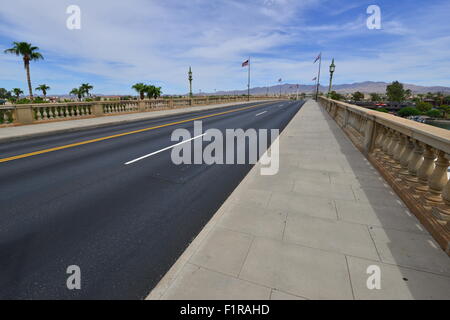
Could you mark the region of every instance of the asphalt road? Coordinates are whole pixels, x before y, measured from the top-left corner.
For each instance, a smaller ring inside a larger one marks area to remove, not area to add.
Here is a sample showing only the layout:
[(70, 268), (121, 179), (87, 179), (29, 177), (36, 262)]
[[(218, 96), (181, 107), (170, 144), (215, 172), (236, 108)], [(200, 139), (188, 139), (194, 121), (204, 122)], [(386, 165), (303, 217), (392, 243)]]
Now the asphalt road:
[[(248, 172), (253, 165), (240, 165), (172, 164), (169, 149), (129, 165), (124, 163), (175, 144), (169, 139), (175, 128), (186, 128), (192, 132), (193, 124), (192, 118), (215, 115), (203, 118), (203, 129), (216, 128), (223, 131), (228, 128), (283, 129), (304, 103), (297, 101), (280, 101), (271, 103), (254, 103), (252, 108), (241, 109), (245, 106), (237, 106), (62, 134), (8, 143), (0, 144), (0, 299), (143, 299), (159, 281)], [(66, 286), (67, 275), (66, 270), (72, 264), (81, 268), (81, 290), (68, 290)], [(51, 148), (73, 145), (60, 150)], [(96, 142), (89, 140), (110, 137)], [(21, 159), (10, 158), (26, 154)], [(32, 152), (47, 150), (39, 155)], [(117, 137), (109, 136), (124, 133)]]

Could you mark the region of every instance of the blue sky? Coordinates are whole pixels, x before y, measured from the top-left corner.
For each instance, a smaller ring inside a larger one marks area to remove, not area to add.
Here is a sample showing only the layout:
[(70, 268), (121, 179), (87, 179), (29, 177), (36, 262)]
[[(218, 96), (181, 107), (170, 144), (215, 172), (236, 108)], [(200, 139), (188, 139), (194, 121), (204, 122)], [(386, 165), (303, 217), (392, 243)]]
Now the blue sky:
[[(332, 57), (336, 59), (335, 84), (365, 81), (399, 81), (420, 85), (437, 85), (450, 86), (450, 25), (448, 21), (450, 10), (450, 0), (419, 1), (415, 0), (378, 1), (328, 0), (168, 0), (161, 1), (145, 0), (110, 1), (100, 0), (3, 0), (0, 9), (0, 52), (11, 46), (12, 41), (28, 41), (39, 47), (46, 60), (31, 63), (31, 74), (34, 87), (44, 82), (52, 88), (49, 94), (65, 94), (83, 82), (94, 84), (94, 93), (113, 94), (132, 94), (131, 84), (138, 82), (151, 83), (163, 87), (163, 92), (169, 94), (186, 93), (188, 89), (187, 71), (191, 64), (194, 71), (194, 91), (213, 92), (219, 90), (246, 89), (246, 69), (239, 66), (248, 56), (252, 57), (252, 86), (274, 85), (279, 78), (288, 83), (311, 84), (317, 68), (312, 62), (319, 52), (323, 53), (324, 75), (328, 77), (327, 69)], [(18, 87), (26, 91), (25, 74), (20, 59), (12, 55), (0, 54), (0, 86), (8, 89)], [(81, 10), (81, 30), (66, 29), (66, 7), (77, 4)], [(369, 30), (366, 25), (368, 5), (378, 5), (381, 9), (381, 30)]]

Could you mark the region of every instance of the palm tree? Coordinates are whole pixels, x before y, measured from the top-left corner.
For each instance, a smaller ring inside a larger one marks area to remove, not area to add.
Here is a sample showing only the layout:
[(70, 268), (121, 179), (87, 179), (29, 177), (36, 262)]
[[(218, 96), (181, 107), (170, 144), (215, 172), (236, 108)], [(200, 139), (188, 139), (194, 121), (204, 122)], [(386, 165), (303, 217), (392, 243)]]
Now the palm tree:
[(81, 87), (79, 88), (73, 88), (70, 92), (71, 95), (73, 95), (77, 96), (79, 101), (81, 101), (81, 99), (83, 96), (84, 92), (82, 88)]
[(42, 91), (44, 98), (46, 98), (47, 91), (51, 88), (45, 84), (42, 84), (38, 86), (35, 90), (40, 91)]
[(162, 93), (161, 88), (162, 87), (154, 87), (153, 97), (156, 99), (161, 96)]
[(145, 92), (147, 94), (147, 98), (149, 99), (153, 98), (155, 93), (155, 88), (156, 90), (155, 86), (151, 85), (146, 85)]
[(136, 90), (139, 94), (140, 95), (140, 99), (143, 100), (148, 89), (148, 88), (149, 87), (142, 83), (137, 83), (132, 86), (132, 89)]
[(80, 89), (83, 93), (83, 97), (85, 93), (87, 97), (88, 95), (89, 97), (89, 91), (93, 89), (93, 86), (88, 83), (83, 83), (80, 87)]
[(24, 66), (26, 70), (28, 86), (29, 92), (30, 100), (33, 100), (33, 96), (32, 89), (30, 73), (30, 61), (38, 60), (44, 57), (38, 52), (39, 48), (34, 46), (30, 43), (24, 42), (13, 42), (13, 47), (4, 51), (5, 53), (9, 53), (14, 54), (18, 56), (22, 56), (23, 58)]
[(19, 96), (24, 93), (23, 92), (20, 88), (13, 88), (12, 91), (18, 100), (19, 98)]
[(149, 99), (152, 98), (156, 99), (157, 98), (161, 95), (161, 87), (156, 87), (152, 85), (147, 85), (144, 91), (146, 94), (147, 92), (147, 96)]

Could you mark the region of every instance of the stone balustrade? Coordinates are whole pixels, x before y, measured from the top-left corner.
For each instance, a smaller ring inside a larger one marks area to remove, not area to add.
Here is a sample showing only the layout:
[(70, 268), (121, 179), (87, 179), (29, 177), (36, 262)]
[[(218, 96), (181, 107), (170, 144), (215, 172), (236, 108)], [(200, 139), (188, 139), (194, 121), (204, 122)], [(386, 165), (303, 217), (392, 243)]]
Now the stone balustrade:
[[(39, 104), (28, 104), (5, 106), (0, 106), (0, 125), (15, 124), (26, 124), (57, 120), (69, 120), (90, 117), (138, 112), (144, 112), (156, 110), (187, 107), (221, 103), (240, 102), (244, 102), (249, 99), (244, 96), (233, 96), (227, 97), (209, 96), (204, 97), (165, 99), (124, 100), (85, 102), (51, 103)], [(254, 101), (268, 99), (268, 96), (251, 96), (250, 100)]]
[(14, 107), (0, 107), (0, 125), (14, 122), (14, 117), (15, 113), (14, 111)]
[(358, 149), (365, 154), (368, 159), (392, 187), (408, 207), (412, 211), (445, 251), (450, 255), (450, 181), (447, 174), (449, 166), (450, 142), (450, 131), (398, 117), (393, 115), (371, 110), (327, 98), (319, 97), (319, 104), (330, 114), (349, 137)]

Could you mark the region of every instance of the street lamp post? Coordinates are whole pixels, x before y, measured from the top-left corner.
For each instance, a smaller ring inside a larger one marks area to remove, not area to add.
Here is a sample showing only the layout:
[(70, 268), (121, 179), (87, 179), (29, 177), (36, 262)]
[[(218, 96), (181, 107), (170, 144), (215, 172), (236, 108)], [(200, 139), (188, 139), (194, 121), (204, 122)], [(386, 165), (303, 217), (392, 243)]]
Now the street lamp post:
[(192, 99), (193, 94), (192, 91), (192, 80), (193, 80), (191, 67), (190, 66), (188, 74), (188, 78), (190, 85), (190, 91), (189, 95)]
[(278, 81), (280, 84), (280, 97), (281, 99), (282, 91), (282, 85), (281, 84), (282, 80), (281, 77)]
[(328, 93), (328, 97), (330, 97), (332, 86), (333, 73), (335, 72), (335, 68), (334, 59), (333, 57), (332, 62), (329, 68), (330, 74), (330, 80)]

